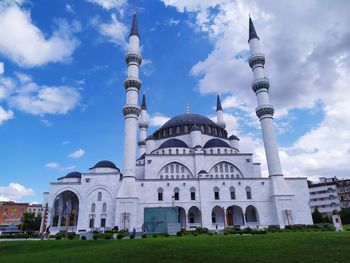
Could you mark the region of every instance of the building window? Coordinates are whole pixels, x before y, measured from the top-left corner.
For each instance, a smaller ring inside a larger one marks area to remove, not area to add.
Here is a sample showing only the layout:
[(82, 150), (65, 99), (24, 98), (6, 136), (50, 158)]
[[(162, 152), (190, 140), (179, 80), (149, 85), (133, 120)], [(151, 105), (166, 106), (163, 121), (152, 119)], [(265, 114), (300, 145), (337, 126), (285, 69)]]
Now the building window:
[(176, 155), (180, 154), (179, 153), (179, 149), (176, 149)]
[(92, 228), (94, 227), (94, 219), (92, 216), (89, 221), (89, 227)]
[(102, 194), (100, 191), (98, 194), (97, 201), (101, 201), (102, 199)]
[(215, 212), (212, 212), (212, 223), (216, 223), (216, 216)]
[(91, 208), (91, 213), (95, 213), (95, 207), (96, 209), (95, 203), (92, 203)]
[(101, 226), (103, 229), (106, 225), (106, 218), (101, 218)]
[(176, 187), (174, 190), (174, 200), (178, 201), (179, 199), (179, 188)]
[(158, 188), (158, 201), (163, 201), (163, 189), (162, 188)]
[(235, 190), (234, 187), (230, 187), (230, 194), (231, 200), (235, 200), (236, 198), (235, 194)]
[(196, 200), (195, 193), (195, 188), (193, 187), (192, 186), (190, 190), (191, 200)]
[(189, 223), (193, 224), (194, 222), (195, 224), (195, 217), (194, 213), (191, 212), (189, 215)]
[(167, 167), (165, 167), (165, 173), (169, 173), (169, 168)]
[(105, 213), (107, 209), (107, 207), (106, 203), (103, 203), (102, 210), (103, 213)]
[(248, 185), (246, 188), (246, 191), (247, 199), (252, 199), (251, 189)]
[(218, 173), (218, 166), (215, 166), (214, 169), (215, 173)]
[(220, 188), (216, 187), (214, 189), (214, 198), (215, 200), (219, 200), (220, 198), (219, 193), (219, 189)]
[(170, 168), (170, 172), (173, 173), (174, 173), (174, 165), (171, 165)]

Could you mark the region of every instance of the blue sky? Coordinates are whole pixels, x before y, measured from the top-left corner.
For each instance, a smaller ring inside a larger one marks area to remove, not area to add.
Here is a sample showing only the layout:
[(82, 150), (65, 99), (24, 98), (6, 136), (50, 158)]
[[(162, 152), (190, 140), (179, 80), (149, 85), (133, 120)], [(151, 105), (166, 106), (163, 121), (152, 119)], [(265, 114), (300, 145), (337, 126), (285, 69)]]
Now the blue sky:
[(0, 6), (0, 200), (42, 201), (42, 192), (47, 191), (49, 182), (73, 170), (86, 171), (100, 160), (109, 159), (122, 168), (123, 117), (121, 112), (125, 96), (123, 85), (126, 71), (125, 55), (133, 8), (137, 11), (143, 58), (141, 72), (142, 88), (140, 93), (146, 93), (150, 122), (150, 132), (156, 129), (169, 118), (185, 112), (186, 104), (190, 104), (191, 112), (213, 117), (215, 112), (216, 93), (221, 95), (229, 133), (240, 136), (242, 151), (254, 152), (256, 161), (262, 162), (263, 174), (267, 176), (260, 126), (254, 112), (256, 105), (255, 96), (250, 86), (253, 76), (246, 61), (249, 55), (248, 36), (248, 13), (252, 14), (266, 59), (266, 73), (271, 82), (271, 100), (276, 110), (276, 127), (283, 169), (286, 176), (306, 176), (312, 179), (322, 176), (348, 177), (350, 123), (344, 114), (350, 94), (345, 87), (348, 82), (350, 33), (347, 26), (349, 22), (344, 10), (349, 10), (348, 2), (336, 1), (331, 6), (325, 2), (311, 1), (301, 9), (300, 3), (276, 4), (272, 1), (262, 1), (150, 0), (137, 1), (117, 0), (60, 0), (46, 1), (6, 0)]

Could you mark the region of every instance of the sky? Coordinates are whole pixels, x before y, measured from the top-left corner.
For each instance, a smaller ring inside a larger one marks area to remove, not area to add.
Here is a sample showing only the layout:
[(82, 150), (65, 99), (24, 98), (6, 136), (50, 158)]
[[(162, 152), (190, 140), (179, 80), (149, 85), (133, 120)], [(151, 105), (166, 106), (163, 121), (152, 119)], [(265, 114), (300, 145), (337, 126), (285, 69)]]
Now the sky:
[(275, 108), (275, 124), (283, 172), (286, 177), (307, 177), (312, 180), (322, 177), (350, 178), (349, 168), (350, 160), (350, 91), (349, 87), (350, 53), (350, 1), (340, 0), (333, 1), (317, 0), (301, 1), (213, 0), (1, 0), (0, 5), (0, 200), (42, 202), (43, 194), (57, 178), (75, 170), (85, 172), (100, 160), (110, 160), (122, 169), (123, 133), (123, 116), (121, 110), (125, 101), (124, 81), (126, 74), (125, 56), (133, 11), (137, 12), (143, 60), (140, 77), (142, 81), (141, 95), (146, 94), (149, 118), (149, 133), (157, 129), (170, 118), (186, 112), (186, 105), (190, 104), (190, 111), (215, 119), (216, 94), (220, 94), (228, 133), (239, 136), (241, 152), (254, 152), (254, 162), (262, 162), (262, 175), (268, 176), (260, 126), (255, 114), (256, 98), (251, 88), (253, 77), (247, 61), (249, 57), (248, 34), (248, 14), (252, 16), (266, 59), (265, 70), (270, 82), (270, 99)]

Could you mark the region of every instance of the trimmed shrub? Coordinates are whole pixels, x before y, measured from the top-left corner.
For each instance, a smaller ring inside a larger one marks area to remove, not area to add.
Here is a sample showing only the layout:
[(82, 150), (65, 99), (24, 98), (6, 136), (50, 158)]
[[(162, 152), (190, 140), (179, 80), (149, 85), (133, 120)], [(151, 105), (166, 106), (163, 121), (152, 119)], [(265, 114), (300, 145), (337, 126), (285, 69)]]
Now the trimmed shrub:
[(182, 232), (180, 231), (179, 230), (176, 234), (176, 236), (180, 237), (181, 235), (182, 237)]
[(104, 234), (104, 238), (105, 240), (109, 240), (112, 239), (112, 235), (108, 233), (106, 234)]
[(117, 236), (117, 239), (121, 239), (125, 236), (124, 235), (119, 233)]
[(166, 232), (165, 237), (169, 237), (169, 234), (167, 233)]
[(93, 237), (94, 240), (97, 240), (98, 239), (98, 235), (96, 234), (94, 234)]
[(86, 236), (82, 236), (81, 239), (82, 240), (86, 240)]
[(211, 232), (209, 232), (208, 235), (211, 236), (214, 234)]
[(152, 235), (154, 239), (155, 238), (157, 237), (157, 234), (154, 234)]
[(61, 240), (62, 239), (61, 235), (56, 235), (55, 238), (57, 240)]
[(69, 233), (68, 235), (68, 239), (71, 240), (73, 240), (75, 236), (75, 234), (73, 233)]
[(142, 234), (142, 238), (147, 238), (147, 234)]
[(135, 234), (131, 234), (129, 237), (131, 238), (129, 239), (134, 239), (135, 238)]

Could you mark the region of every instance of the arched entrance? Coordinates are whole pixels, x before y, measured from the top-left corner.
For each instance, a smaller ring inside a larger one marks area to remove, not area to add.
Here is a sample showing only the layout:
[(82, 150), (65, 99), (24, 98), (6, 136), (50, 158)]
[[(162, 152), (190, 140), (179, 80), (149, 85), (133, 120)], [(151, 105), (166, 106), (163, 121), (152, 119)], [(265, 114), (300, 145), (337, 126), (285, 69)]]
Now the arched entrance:
[(67, 231), (65, 230), (72, 231), (76, 231), (78, 221), (79, 211), (79, 200), (77, 196), (74, 192), (68, 190), (62, 192), (55, 198), (52, 211), (53, 211), (53, 215), (51, 221), (51, 232)]
[(254, 206), (250, 205), (246, 208), (245, 216), (247, 224), (251, 224), (258, 225), (259, 223), (258, 211), (257, 210)]
[(177, 222), (180, 223), (181, 229), (186, 229), (186, 212), (184, 208), (182, 207), (175, 207), (178, 209), (177, 212)]
[(224, 212), (224, 208), (219, 206), (215, 206), (212, 210), (212, 212), (211, 217), (213, 226), (217, 229), (221, 229), (224, 228), (225, 224)]
[(201, 213), (198, 207), (194, 206), (192, 206), (188, 211), (188, 227), (191, 229), (193, 229), (197, 227), (201, 227)]
[(234, 227), (232, 226), (239, 227), (243, 225), (244, 225), (244, 216), (242, 208), (238, 206), (234, 205), (229, 207), (228, 207), (226, 211), (227, 211), (226, 214), (227, 226), (229, 226)]

